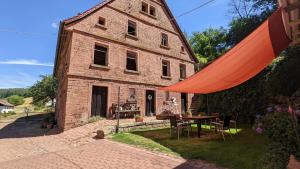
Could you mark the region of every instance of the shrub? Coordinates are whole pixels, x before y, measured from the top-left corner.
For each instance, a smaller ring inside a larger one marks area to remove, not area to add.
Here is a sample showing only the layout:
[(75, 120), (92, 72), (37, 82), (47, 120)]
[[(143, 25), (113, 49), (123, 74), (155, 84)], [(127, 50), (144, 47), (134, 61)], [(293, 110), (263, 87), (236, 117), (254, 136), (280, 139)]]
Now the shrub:
[(264, 159), (264, 169), (285, 169), (288, 164), (290, 155), (294, 153), (297, 148), (298, 143), (297, 145), (296, 135), (295, 131), (293, 127), (293, 122), (292, 118), (290, 114), (285, 112), (277, 112), (269, 114), (268, 114), (265, 118), (264, 122), (265, 132), (270, 141), (269, 143), (267, 152)]
[(23, 99), (25, 98), (17, 95), (14, 95), (7, 98), (7, 99), (9, 103), (15, 105), (16, 106), (24, 104), (25, 100)]
[(93, 116), (95, 117), (91, 117), (88, 121), (88, 123), (94, 123), (103, 119), (102, 117), (98, 116)]

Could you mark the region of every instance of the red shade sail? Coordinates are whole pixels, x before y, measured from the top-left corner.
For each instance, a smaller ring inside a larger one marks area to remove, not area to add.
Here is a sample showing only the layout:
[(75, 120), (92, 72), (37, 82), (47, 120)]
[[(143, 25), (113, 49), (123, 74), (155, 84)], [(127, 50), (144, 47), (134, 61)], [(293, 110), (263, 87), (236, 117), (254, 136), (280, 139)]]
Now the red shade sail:
[(208, 66), (201, 71), (185, 80), (168, 87), (162, 88), (162, 90), (187, 93), (196, 93), (205, 94), (212, 93), (228, 89), (239, 85), (253, 77), (263, 70), (267, 66), (271, 63), (274, 58), (282, 51), (287, 48), (291, 41), (290, 40), (286, 33), (282, 18), (282, 12), (280, 8), (258, 28), (246, 38), (224, 55)]

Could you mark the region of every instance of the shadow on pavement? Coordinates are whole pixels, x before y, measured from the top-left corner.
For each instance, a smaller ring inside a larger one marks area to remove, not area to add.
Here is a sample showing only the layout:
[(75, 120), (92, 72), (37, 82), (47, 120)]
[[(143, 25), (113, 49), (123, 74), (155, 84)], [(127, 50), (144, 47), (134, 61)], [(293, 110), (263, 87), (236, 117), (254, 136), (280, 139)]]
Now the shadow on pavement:
[(45, 129), (41, 128), (41, 125), (43, 120), (47, 114), (39, 114), (35, 115), (32, 115), (28, 117), (21, 117), (9, 123), (0, 123), (0, 139), (11, 138), (16, 138), (35, 137), (49, 135), (54, 135), (59, 133), (60, 132), (56, 129)]

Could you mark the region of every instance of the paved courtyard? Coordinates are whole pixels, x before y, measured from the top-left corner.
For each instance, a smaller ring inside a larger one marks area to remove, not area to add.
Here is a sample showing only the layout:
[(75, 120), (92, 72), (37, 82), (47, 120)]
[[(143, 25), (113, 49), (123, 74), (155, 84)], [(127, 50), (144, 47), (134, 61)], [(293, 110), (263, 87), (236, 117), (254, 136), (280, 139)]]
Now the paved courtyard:
[[(50, 130), (40, 129), (41, 117), (37, 117), (26, 119), (22, 118), (15, 121), (0, 123), (0, 168), (3, 169), (47, 169), (58, 168), (65, 169), (72, 168), (77, 169), (81, 168), (85, 169), (94, 168), (113, 168), (117, 169), (136, 168), (158, 169), (167, 168), (191, 168), (216, 169), (217, 167), (202, 161), (187, 161), (184, 159), (172, 157), (143, 150), (107, 140), (95, 140), (94, 137), (96, 135), (95, 130), (112, 127), (116, 121), (108, 120), (104, 120), (94, 123), (88, 124), (59, 134), (56, 130)], [(124, 120), (120, 123), (126, 123), (131, 122), (131, 120)]]

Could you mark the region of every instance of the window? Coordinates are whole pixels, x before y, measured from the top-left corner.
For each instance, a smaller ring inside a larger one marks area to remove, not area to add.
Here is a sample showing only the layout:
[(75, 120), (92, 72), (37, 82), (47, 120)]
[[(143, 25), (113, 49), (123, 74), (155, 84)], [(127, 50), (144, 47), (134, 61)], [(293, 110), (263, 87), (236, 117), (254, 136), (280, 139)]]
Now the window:
[(170, 62), (168, 61), (163, 60), (162, 63), (162, 75), (166, 77), (170, 77)]
[(95, 45), (94, 52), (94, 64), (98, 65), (107, 66), (107, 60), (108, 52), (108, 48), (103, 46), (97, 45)]
[(148, 4), (144, 2), (142, 2), (142, 11), (146, 13), (148, 13)]
[(184, 46), (181, 46), (181, 52), (184, 53), (185, 51), (185, 50)]
[(127, 56), (126, 69), (129, 70), (134, 71), (138, 71), (137, 64), (137, 54), (132, 52), (127, 52)]
[(182, 64), (180, 64), (180, 79), (185, 79), (186, 77), (186, 65)]
[(136, 23), (132, 21), (128, 21), (128, 33), (127, 31), (128, 35), (137, 36), (137, 29), (136, 31), (137, 27)]
[(155, 7), (151, 6), (150, 7), (150, 15), (155, 16), (156, 16), (156, 11)]
[(105, 18), (99, 17), (98, 22), (99, 25), (105, 26), (106, 25)]
[(167, 91), (165, 93), (165, 100), (168, 101), (170, 100), (170, 93), (171, 92)]
[(128, 94), (129, 96), (128, 99), (129, 97), (128, 101), (136, 101), (136, 90), (133, 88), (129, 88), (129, 94)]
[(168, 35), (163, 33), (162, 32), (161, 39), (161, 45), (167, 47), (168, 45)]

